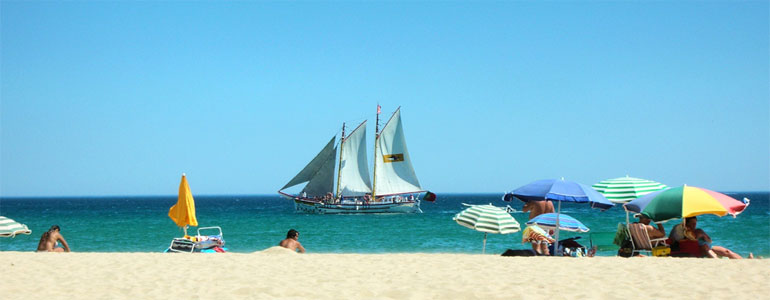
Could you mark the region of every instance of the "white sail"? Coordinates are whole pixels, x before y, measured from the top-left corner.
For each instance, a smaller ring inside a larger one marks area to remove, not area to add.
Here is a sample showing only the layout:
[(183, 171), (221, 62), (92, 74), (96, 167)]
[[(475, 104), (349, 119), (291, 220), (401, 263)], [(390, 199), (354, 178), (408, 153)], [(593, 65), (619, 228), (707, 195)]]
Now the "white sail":
[(336, 154), (335, 137), (333, 137), (327, 144), (305, 168), (301, 171), (288, 183), (284, 186), (281, 190), (306, 182), (308, 183), (301, 192), (308, 197), (324, 196), (327, 192), (333, 192), (335, 163)]
[(371, 182), (369, 174), (366, 150), (366, 120), (346, 137), (342, 143), (341, 158), (341, 166), (339, 172), (340, 176), (339, 181), (342, 196), (360, 196), (371, 193)]
[(382, 195), (417, 192), (422, 190), (411, 163), (410, 157), (408, 153), (400, 115), (400, 107), (393, 115), (383, 128), (375, 142), (375, 182), (374, 186), (376, 195)]

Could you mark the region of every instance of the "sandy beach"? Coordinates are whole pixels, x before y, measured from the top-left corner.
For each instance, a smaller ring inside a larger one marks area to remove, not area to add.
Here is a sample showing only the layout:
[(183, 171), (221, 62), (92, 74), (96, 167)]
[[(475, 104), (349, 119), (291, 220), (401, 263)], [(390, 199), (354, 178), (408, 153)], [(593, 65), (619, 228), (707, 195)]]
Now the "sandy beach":
[(130, 299), (143, 298), (234, 299), (238, 298), (255, 299), (285, 298), (296, 299), (514, 299), (570, 299), (579, 298), (602, 299), (639, 298), (742, 298), (770, 294), (770, 260), (743, 260), (672, 258), (626, 258), (606, 257), (584, 258), (503, 257), (491, 255), (440, 254), (297, 254), (276, 247), (253, 253), (201, 254), (127, 253), (60, 253), (0, 252), (3, 272), (0, 282), (0, 299)]

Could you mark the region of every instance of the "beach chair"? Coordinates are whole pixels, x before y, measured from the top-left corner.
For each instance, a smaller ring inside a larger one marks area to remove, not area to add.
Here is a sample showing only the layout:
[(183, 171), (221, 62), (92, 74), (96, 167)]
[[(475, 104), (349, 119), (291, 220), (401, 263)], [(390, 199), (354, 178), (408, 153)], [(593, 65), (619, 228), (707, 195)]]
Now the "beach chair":
[(627, 225), (627, 229), (631, 240), (633, 250), (632, 251), (632, 255), (635, 253), (647, 252), (653, 255), (653, 248), (661, 246), (669, 246), (666, 243), (667, 238), (665, 237), (654, 239), (650, 239), (644, 224), (636, 223), (632, 223)]
[[(163, 252), (182, 253), (191, 253), (195, 252), (214, 253), (216, 252), (221, 253), (226, 252), (226, 248), (223, 248), (225, 243), (223, 237), (221, 228), (217, 226), (207, 227), (198, 228), (198, 234), (195, 236), (186, 236), (182, 238), (174, 238), (171, 243), (168, 249)], [(200, 232), (204, 230), (209, 231), (216, 230), (216, 234), (205, 235)]]

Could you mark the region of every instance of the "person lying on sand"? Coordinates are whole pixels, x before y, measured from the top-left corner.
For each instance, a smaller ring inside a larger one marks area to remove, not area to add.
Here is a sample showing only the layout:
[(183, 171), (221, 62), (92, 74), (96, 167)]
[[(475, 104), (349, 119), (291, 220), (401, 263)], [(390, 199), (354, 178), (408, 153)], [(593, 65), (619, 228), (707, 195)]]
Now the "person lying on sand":
[[(703, 255), (711, 258), (726, 257), (733, 259), (742, 259), (743, 257), (736, 253), (724, 247), (718, 246), (712, 246), (712, 240), (702, 229), (696, 228), (697, 222), (697, 217), (690, 217), (685, 219), (685, 222), (677, 225), (672, 229), (669, 236), (673, 241), (678, 242), (685, 239), (692, 240), (697, 240), (700, 248)], [(749, 258), (753, 258), (753, 254), (749, 253)]]
[[(60, 233), (60, 227), (57, 225), (53, 225), (48, 231), (42, 234), (37, 250), (37, 252), (71, 252), (68, 244), (64, 238)], [(58, 241), (63, 247), (63, 248), (55, 246)]]
[(301, 253), (305, 253), (305, 249), (304, 248), (298, 240), (299, 234), (299, 232), (293, 229), (290, 229), (287, 234), (287, 237), (279, 243), (279, 246), (289, 249), (293, 251), (298, 251)]

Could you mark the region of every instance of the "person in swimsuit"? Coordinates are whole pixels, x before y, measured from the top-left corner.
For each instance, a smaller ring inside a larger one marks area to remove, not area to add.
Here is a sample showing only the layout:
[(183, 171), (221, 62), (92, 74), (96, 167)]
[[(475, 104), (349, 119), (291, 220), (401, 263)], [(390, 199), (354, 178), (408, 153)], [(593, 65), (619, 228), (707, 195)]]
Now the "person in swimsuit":
[[(727, 257), (731, 259), (742, 259), (743, 257), (736, 253), (722, 246), (712, 246), (712, 240), (702, 229), (696, 228), (697, 224), (697, 217), (689, 217), (685, 219), (684, 223), (676, 225), (669, 234), (669, 236), (673, 241), (678, 242), (685, 239), (692, 240), (697, 240), (700, 248), (703, 255), (712, 258)], [(749, 253), (749, 258), (753, 258), (753, 254)]]
[(647, 232), (650, 239), (662, 238), (666, 236), (664, 227), (661, 223), (657, 223), (657, 228), (656, 228), (649, 224), (652, 220), (648, 217), (643, 214), (640, 214), (636, 217), (640, 218), (638, 223), (643, 224)]
[(532, 249), (536, 252), (537, 255), (550, 256), (549, 243), (553, 243), (553, 239), (550, 234), (554, 232), (550, 229), (546, 236), (539, 236), (530, 238), (529, 241), (532, 245)]
[(287, 234), (287, 238), (283, 240), (278, 244), (282, 247), (289, 249), (293, 251), (298, 251), (301, 253), (305, 253), (305, 249), (304, 248), (298, 240), (299, 234), (299, 232), (293, 229), (290, 229)]
[[(42, 235), (38, 245), (37, 252), (71, 252), (68, 244), (64, 238), (60, 233), (60, 227), (57, 225), (53, 225), (49, 230)], [(56, 247), (57, 242), (61, 244), (64, 247)]]
[[(554, 213), (554, 207), (551, 201), (547, 200), (543, 201), (536, 201), (533, 200), (526, 202), (522, 209), (523, 212), (529, 212), (529, 218), (530, 220), (542, 214), (547, 213)], [(532, 249), (536, 252), (541, 255), (550, 255), (548, 247), (548, 242), (544, 240), (535, 240), (531, 241), (532, 245)]]
[(555, 212), (553, 204), (550, 200), (540, 201), (536, 201), (532, 200), (534, 201), (529, 201), (523, 206), (522, 211), (525, 212), (529, 212), (529, 218), (530, 220), (542, 214), (547, 213), (553, 213)]

